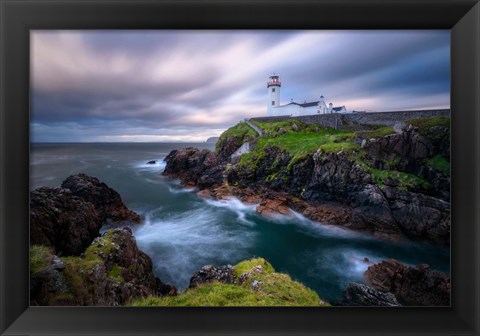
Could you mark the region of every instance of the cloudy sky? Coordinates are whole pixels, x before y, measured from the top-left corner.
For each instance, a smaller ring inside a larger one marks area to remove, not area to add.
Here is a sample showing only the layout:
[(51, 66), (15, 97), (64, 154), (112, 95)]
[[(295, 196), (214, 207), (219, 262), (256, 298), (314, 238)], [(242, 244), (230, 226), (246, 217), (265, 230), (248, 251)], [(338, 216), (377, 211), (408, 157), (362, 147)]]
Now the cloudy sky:
[(245, 117), (266, 116), (268, 75), (279, 74), (282, 82), (280, 103), (314, 101), (324, 94), (326, 102), (346, 106), (348, 110), (363, 110), (380, 111), (437, 108), (448, 108), (450, 104), (450, 31), (164, 31), (35, 31), (31, 33), (31, 139), (35, 142), (128, 142), (132, 141), (173, 142), (204, 141), (211, 136), (217, 136), (224, 130)]

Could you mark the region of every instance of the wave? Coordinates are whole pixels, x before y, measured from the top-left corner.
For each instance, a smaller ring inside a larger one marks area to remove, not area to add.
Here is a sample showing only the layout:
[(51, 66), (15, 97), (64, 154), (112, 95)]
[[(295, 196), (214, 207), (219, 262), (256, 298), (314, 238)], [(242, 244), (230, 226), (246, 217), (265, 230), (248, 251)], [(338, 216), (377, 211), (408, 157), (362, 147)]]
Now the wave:
[(238, 199), (234, 197), (230, 197), (225, 199), (219, 200), (215, 200), (205, 199), (204, 201), (211, 206), (226, 209), (234, 212), (237, 214), (237, 218), (240, 223), (245, 224), (249, 226), (257, 225), (252, 221), (247, 219), (247, 214), (251, 214), (256, 213), (256, 208), (259, 204), (246, 204), (242, 202)]
[(133, 230), (138, 246), (150, 256), (154, 262), (155, 273), (165, 282), (175, 284), (180, 290), (187, 287), (192, 274), (206, 264), (223, 264), (235, 262), (248, 256), (247, 251), (254, 240), (255, 233), (243, 230), (235, 226), (224, 225), (227, 218), (220, 216), (213, 208), (202, 207), (200, 202), (198, 207), (180, 214), (161, 211), (156, 211), (145, 214), (145, 222)]
[(148, 170), (158, 172), (163, 172), (166, 166), (166, 162), (163, 161), (163, 157), (162, 159), (155, 160), (155, 163), (153, 164), (149, 164), (145, 161), (139, 162), (135, 162), (134, 165), (135, 168), (143, 170)]
[(373, 239), (370, 235), (363, 233), (354, 231), (338, 226), (326, 224), (310, 220), (301, 214), (289, 208), (290, 214), (286, 215), (278, 214), (266, 217), (267, 220), (279, 224), (285, 224), (296, 225), (306, 234), (313, 236), (331, 237), (351, 239), (351, 238), (362, 239)]
[(189, 193), (193, 192), (197, 190), (196, 188), (177, 188), (168, 187), (168, 189), (171, 193), (178, 194), (185, 193)]

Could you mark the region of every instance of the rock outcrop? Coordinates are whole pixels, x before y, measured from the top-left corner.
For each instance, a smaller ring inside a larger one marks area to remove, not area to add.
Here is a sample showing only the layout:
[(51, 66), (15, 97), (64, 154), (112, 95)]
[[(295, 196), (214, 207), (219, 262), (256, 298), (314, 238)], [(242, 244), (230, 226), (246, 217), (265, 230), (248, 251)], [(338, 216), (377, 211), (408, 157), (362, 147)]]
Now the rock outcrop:
[(392, 217), (400, 230), (410, 237), (417, 240), (426, 240), (441, 244), (448, 244), (450, 240), (450, 203), (441, 199), (419, 193), (415, 193), (387, 186), (381, 188), (384, 197), (388, 202)]
[(392, 259), (389, 259), (369, 267), (365, 273), (365, 277), (372, 286), (380, 291), (393, 293), (398, 299), (411, 305), (428, 306), (450, 306), (450, 278), (444, 273), (435, 270), (431, 270), (428, 265), (423, 264), (415, 267), (406, 266)]
[(62, 188), (70, 189), (74, 195), (82, 198), (86, 201), (94, 205), (102, 221), (108, 223), (121, 223), (119, 222), (138, 223), (140, 220), (140, 216), (126, 207), (123, 202), (118, 192), (109, 187), (104, 183), (99, 181), (97, 178), (89, 176), (85, 174), (79, 174), (68, 177), (62, 184)]
[[(165, 284), (155, 277), (152, 270), (152, 261), (147, 255), (138, 249), (130, 228), (108, 230), (104, 235), (95, 239), (80, 257), (60, 257), (50, 254), (46, 259), (46, 265), (31, 271), (31, 289), (30, 296), (32, 305), (66, 305), (115, 306), (124, 304), (131, 300), (151, 296), (176, 295), (176, 287)], [(31, 250), (36, 251), (42, 248), (37, 246)], [(35, 255), (31, 255), (31, 260), (35, 258)]]
[(62, 188), (49, 188), (43, 187), (30, 192), (30, 244), (35, 245), (42, 245), (52, 247), (56, 255), (80, 255), (99, 234), (100, 229), (104, 224), (129, 223), (137, 223), (140, 219), (139, 215), (127, 208), (123, 203), (118, 193), (97, 179), (83, 174), (78, 174), (67, 178), (62, 184)]
[(209, 188), (223, 183), (223, 172), (226, 167), (216, 154), (206, 149), (202, 150), (196, 148), (190, 147), (171, 151), (164, 160), (167, 164), (165, 169), (162, 175), (180, 179), (183, 185), (191, 187), (196, 186), (201, 189)]
[(366, 285), (357, 283), (350, 283), (343, 293), (343, 301), (339, 302), (333, 305), (342, 306), (386, 306), (391, 307), (402, 306), (398, 302), (396, 298), (392, 293), (380, 291)]
[[(257, 212), (267, 215), (288, 215), (292, 209), (315, 221), (342, 226), (354, 230), (368, 232), (379, 238), (398, 241), (406, 237), (416, 240), (424, 240), (447, 245), (450, 239), (450, 214), (449, 191), (450, 179), (447, 171), (449, 150), (448, 142), (449, 136), (448, 128), (433, 126), (418, 128), (409, 125), (404, 132), (364, 139), (362, 149), (332, 151), (319, 148), (316, 152), (293, 156), (293, 154), (277, 145), (262, 145), (261, 149), (256, 150), (255, 143), (251, 144), (251, 154), (227, 165), (228, 158), (239, 146), (238, 137), (228, 137), (229, 130), (223, 134), (216, 153), (190, 148), (171, 152), (165, 160), (167, 164), (164, 175), (179, 178), (185, 185), (200, 188), (200, 195), (212, 197), (225, 197), (226, 192), (243, 200), (253, 200), (259, 204)], [(435, 169), (432, 160), (445, 166)], [(270, 135), (272, 139), (284, 135), (278, 132)], [(292, 143), (285, 143), (283, 147), (289, 147)], [(276, 138), (272, 143), (279, 143)]]
[(69, 189), (59, 188), (47, 188), (43, 187), (35, 190), (30, 193), (30, 243), (33, 245), (42, 245), (52, 247), (55, 253), (63, 255), (78, 255), (83, 252), (98, 235), (102, 224), (100, 217), (94, 205), (75, 195)]

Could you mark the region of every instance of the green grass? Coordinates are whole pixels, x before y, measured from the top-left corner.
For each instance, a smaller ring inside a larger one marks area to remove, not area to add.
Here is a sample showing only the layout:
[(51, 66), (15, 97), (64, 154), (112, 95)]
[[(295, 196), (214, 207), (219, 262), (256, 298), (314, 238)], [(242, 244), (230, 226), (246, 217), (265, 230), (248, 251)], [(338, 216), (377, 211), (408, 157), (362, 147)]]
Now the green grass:
[(270, 306), (275, 305), (273, 300), (267, 296), (260, 295), (250, 290), (235, 285), (223, 284), (216, 282), (208, 284), (202, 285), (194, 289), (190, 289), (179, 295), (175, 296), (153, 297), (138, 300), (131, 303), (132, 306)]
[(393, 128), (393, 127), (388, 126), (384, 126), (370, 132), (366, 132), (368, 140), (369, 139), (378, 137), (382, 137), (387, 135), (394, 134), (395, 132)]
[(262, 266), (263, 271), (266, 273), (271, 273), (275, 272), (274, 267), (263, 258), (253, 258), (255, 259), (246, 260), (241, 262), (236, 265), (235, 266), (233, 270), (233, 274), (238, 277), (243, 274), (249, 271), (256, 266)]
[(421, 135), (429, 137), (436, 134), (431, 134), (431, 128), (436, 126), (439, 127), (446, 128), (450, 129), (450, 118), (448, 117), (440, 116), (442, 117), (421, 118), (408, 120), (407, 123), (418, 128), (418, 131)]
[(367, 167), (367, 170), (370, 174), (377, 185), (384, 185), (385, 179), (390, 178), (395, 179), (399, 181), (399, 187), (407, 189), (411, 189), (419, 186), (425, 189), (430, 188), (430, 184), (425, 180), (415, 175), (403, 172), (392, 170), (386, 170), (376, 169), (371, 167)]
[[(236, 284), (226, 284), (215, 282), (202, 285), (193, 289), (188, 289), (184, 292), (176, 296), (152, 297), (133, 301), (128, 305), (137, 306), (329, 306), (329, 304), (321, 300), (315, 292), (298, 282), (294, 281), (286, 274), (276, 273), (272, 265), (262, 258), (257, 258), (249, 260), (243, 261), (234, 267), (234, 274), (239, 276), (248, 272), (257, 266), (262, 266), (262, 272), (250, 272), (250, 277), (244, 282), (240, 284), (238, 277)], [(252, 283), (256, 281), (256, 289), (252, 288)]]
[(51, 249), (44, 246), (34, 245), (30, 247), (30, 274), (34, 274), (39, 272), (43, 270), (49, 266), (53, 256)]
[(317, 132), (305, 131), (291, 132), (273, 138), (265, 137), (258, 140), (253, 151), (264, 151), (267, 146), (275, 146), (288, 152), (292, 157), (294, 161), (307, 155), (315, 152), (320, 148), (326, 152), (337, 152), (343, 149), (344, 150), (349, 151), (360, 148), (353, 141), (354, 135), (354, 131), (336, 130), (328, 128), (324, 128)]
[(450, 117), (441, 116), (439, 117), (433, 117), (425, 118), (411, 119), (407, 121), (407, 124), (411, 124), (413, 126), (420, 128), (428, 128), (436, 126), (450, 128)]
[(216, 144), (216, 151), (219, 152), (222, 146), (226, 139), (231, 138), (236, 138), (236, 143), (239, 147), (245, 142), (250, 141), (254, 139), (258, 136), (257, 132), (244, 122), (241, 122), (228, 129), (220, 135), (219, 139)]
[[(89, 274), (95, 272), (95, 269), (104, 265), (104, 261), (102, 257), (108, 255), (115, 249), (119, 248), (118, 244), (114, 243), (112, 239), (114, 230), (109, 230), (101, 236), (99, 240), (89, 246), (82, 257), (61, 257), (65, 264), (64, 274), (71, 290), (74, 294), (84, 297), (94, 294), (91, 287), (88, 283)], [(122, 269), (119, 265), (114, 265), (110, 269), (106, 270), (108, 275), (114, 283), (119, 283), (125, 282), (121, 275)]]
[(107, 275), (116, 283), (122, 283), (125, 281), (122, 276), (122, 267), (118, 266), (119, 265), (115, 265), (108, 271)]
[(449, 174), (450, 172), (450, 162), (444, 157), (440, 155), (437, 155), (426, 161), (427, 165), (436, 170), (441, 172), (445, 174)]
[(306, 130), (310, 128), (307, 125), (297, 120), (291, 119), (291, 120), (275, 122), (265, 122), (251, 121), (263, 130), (265, 135), (269, 137), (274, 137), (279, 135), (280, 128), (288, 132), (295, 132), (292, 127), (295, 125), (297, 126), (297, 130)]
[(113, 231), (112, 230), (108, 230), (101, 236), (99, 240), (92, 244), (86, 249), (85, 254), (85, 258), (94, 257), (94, 256), (103, 255), (101, 254), (106, 255), (112, 252), (114, 248), (118, 248), (117, 244), (115, 244), (112, 240)]

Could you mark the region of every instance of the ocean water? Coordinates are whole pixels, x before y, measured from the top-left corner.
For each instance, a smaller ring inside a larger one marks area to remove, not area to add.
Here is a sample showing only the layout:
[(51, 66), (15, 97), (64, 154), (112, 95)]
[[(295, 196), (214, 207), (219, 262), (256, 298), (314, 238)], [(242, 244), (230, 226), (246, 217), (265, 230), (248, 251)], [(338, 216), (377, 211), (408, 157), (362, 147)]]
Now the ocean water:
[[(191, 146), (212, 149), (214, 145), (203, 143), (91, 143), (87, 144), (32, 144), (30, 158), (30, 189), (46, 186), (55, 187), (70, 175), (82, 172), (98, 178), (120, 193), (125, 204), (142, 216), (142, 223), (133, 227), (134, 234), (140, 248), (152, 258), (155, 273), (163, 282), (173, 284), (182, 290), (187, 287), (192, 274), (204, 265), (234, 264), (246, 258), (264, 257), (280, 272), (288, 273), (291, 277), (316, 291), (320, 297), (328, 301), (340, 300), (344, 288), (351, 282), (364, 282), (363, 273), (368, 266), (363, 260), (365, 257), (374, 263), (391, 257), (410, 265), (427, 263), (433, 268), (449, 273), (450, 267), (450, 256), (448, 248), (417, 242), (392, 243), (373, 239), (371, 236), (313, 222), (298, 214), (293, 217), (264, 218), (255, 212), (255, 206), (244, 205), (236, 199), (225, 201), (215, 201), (199, 198), (194, 190), (182, 188), (177, 181), (160, 176), (164, 168), (163, 158), (173, 149)], [(146, 165), (148, 160), (159, 160), (156, 165)]]

